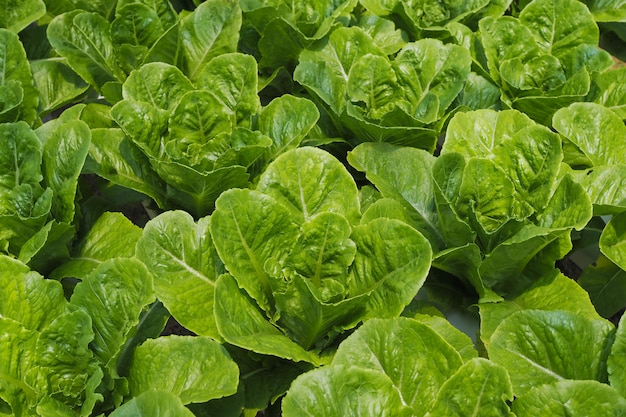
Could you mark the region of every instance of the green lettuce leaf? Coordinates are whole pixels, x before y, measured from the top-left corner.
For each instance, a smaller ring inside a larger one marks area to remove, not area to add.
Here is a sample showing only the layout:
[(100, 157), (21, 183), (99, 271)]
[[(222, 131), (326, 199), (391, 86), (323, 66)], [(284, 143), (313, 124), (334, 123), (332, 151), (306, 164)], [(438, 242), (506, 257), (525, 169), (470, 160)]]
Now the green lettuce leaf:
[(58, 53), (66, 59), (68, 65), (87, 82), (99, 91), (103, 91), (105, 84), (113, 82), (123, 82), (127, 75), (122, 71), (114, 53), (114, 46), (110, 34), (110, 24), (106, 19), (97, 13), (80, 10), (74, 10), (55, 17), (50, 23), (47, 30), (48, 38), (51, 44)]
[[(513, 393), (510, 378), (505, 368), (493, 362), (483, 358), (475, 358), (462, 365), (454, 375), (445, 381), (438, 393), (433, 405), (425, 416), (429, 417), (440, 416), (469, 416), (470, 409), (473, 415), (490, 416), (504, 416), (513, 417), (507, 402), (513, 400)], [(465, 393), (462, 395), (458, 395), (460, 391)]]
[(535, 310), (525, 310), (516, 312), (504, 319), (491, 336), (487, 349), (491, 360), (507, 369), (511, 377), (514, 394), (518, 396), (524, 395), (537, 385), (556, 382), (566, 379), (595, 380), (602, 382), (606, 381), (606, 358), (608, 350), (609, 336), (615, 327), (606, 320), (592, 319), (562, 310), (545, 311)]
[(340, 345), (330, 367), (345, 367), (348, 374), (354, 373), (353, 367), (380, 372), (379, 380), (390, 380), (405, 404), (412, 408), (414, 415), (424, 415), (432, 406), (439, 390), (447, 379), (454, 375), (462, 364), (462, 360), (458, 352), (427, 325), (408, 318), (398, 318), (390, 320), (373, 319), (368, 321)]
[(600, 417), (611, 417), (620, 415), (626, 412), (626, 400), (617, 394), (616, 390), (607, 385), (594, 381), (574, 381), (564, 380), (536, 387), (516, 400), (513, 404), (512, 409), (518, 417), (557, 417), (573, 415), (592, 415)]
[[(0, 63), (2, 64), (0, 90), (0, 122), (11, 122), (24, 121), (30, 125), (34, 123), (37, 116), (37, 110), (39, 102), (39, 93), (35, 87), (32, 72), (24, 48), (16, 33), (0, 27)], [(11, 10), (16, 6), (6, 6)]]
[[(210, 220), (207, 216), (196, 223), (190, 215), (181, 211), (170, 211), (162, 214), (148, 222), (144, 228), (142, 236), (137, 245), (137, 257), (144, 262), (154, 276), (154, 284), (156, 295), (179, 323), (196, 334), (210, 336), (217, 340), (220, 339), (213, 314), (213, 308), (215, 301), (215, 282), (220, 272), (220, 264), (209, 232)], [(180, 296), (187, 293), (185, 297)]]
[(236, 393), (238, 383), (239, 369), (224, 347), (209, 337), (169, 336), (147, 340), (135, 350), (128, 377), (130, 390), (133, 396), (137, 397), (146, 392), (153, 390), (163, 391), (178, 396), (183, 404), (205, 402), (211, 399), (219, 398)]
[(601, 234), (599, 243), (600, 249), (604, 255), (624, 270), (626, 270), (626, 214), (619, 214), (612, 217)]
[[(113, 377), (118, 377), (117, 360), (119, 355), (134, 326), (138, 324), (140, 315), (143, 309), (155, 300), (152, 276), (143, 264), (136, 259), (128, 258), (114, 258), (99, 265), (80, 283), (76, 287), (70, 301), (72, 306), (78, 307), (90, 315), (95, 336), (90, 346), (97, 358), (108, 370)], [(117, 311), (117, 314), (110, 314), (111, 311)]]
[(304, 374), (296, 379), (282, 402), (282, 412), (285, 417), (294, 417), (308, 414), (323, 417), (333, 417), (343, 415), (347, 412), (356, 416), (374, 415), (382, 417), (390, 416), (401, 417), (412, 415), (411, 409), (405, 406), (397, 390), (387, 378), (381, 378), (379, 372), (372, 370), (355, 367), (337, 366), (331, 366), (314, 370)]
[(615, 340), (611, 348), (610, 354), (607, 360), (608, 377), (610, 385), (623, 397), (626, 393), (626, 384), (623, 378), (624, 373), (626, 370), (626, 326), (624, 326), (626, 319), (623, 315), (619, 323), (615, 336)]
[(236, 51), (238, 42), (242, 19), (241, 10), (238, 3), (221, 0), (210, 0), (203, 3), (181, 20), (180, 35), (184, 60), (184, 71), (193, 81), (197, 78), (206, 64), (213, 58), (219, 55)]
[(13, 0), (10, 5), (7, 4), (3, 9), (0, 18), (0, 27), (6, 28), (16, 33), (18, 33), (29, 25), (45, 15), (46, 11), (46, 4), (41, 0)]
[(626, 271), (615, 264), (604, 256), (600, 256), (594, 263), (586, 267), (578, 279), (579, 285), (588, 292), (592, 302), (599, 314), (606, 319), (611, 318), (626, 306)]
[(166, 391), (151, 390), (146, 391), (130, 400), (114, 410), (110, 415), (112, 417), (145, 417), (159, 415), (170, 417), (193, 417), (194, 415), (190, 410), (183, 405), (179, 397)]

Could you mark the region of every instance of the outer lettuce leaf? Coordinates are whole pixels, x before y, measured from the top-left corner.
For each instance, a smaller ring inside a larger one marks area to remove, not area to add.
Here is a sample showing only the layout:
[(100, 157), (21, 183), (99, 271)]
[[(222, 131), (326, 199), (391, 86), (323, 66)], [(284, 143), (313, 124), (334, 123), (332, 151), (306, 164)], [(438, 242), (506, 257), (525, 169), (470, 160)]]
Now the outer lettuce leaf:
[(586, 267), (578, 279), (579, 284), (588, 292), (592, 302), (599, 314), (605, 318), (611, 318), (626, 306), (626, 271), (612, 262), (604, 256), (600, 256), (594, 263)]
[(621, 213), (612, 217), (601, 234), (599, 243), (600, 249), (604, 255), (620, 267), (621, 269), (626, 270), (626, 214)]
[[(544, 285), (537, 286), (523, 293), (516, 298), (495, 303), (479, 303), (481, 320), (480, 335), (483, 345), (488, 346), (491, 338), (497, 327), (508, 317), (518, 311), (531, 310), (542, 310), (549, 311), (558, 310), (567, 311), (589, 319), (601, 319), (590, 300), (589, 294), (574, 281), (560, 273), (552, 282)], [(569, 294), (565, 299), (562, 294)]]
[(59, 222), (73, 223), (75, 208), (74, 208), (79, 176), (81, 172), (90, 147), (91, 133), (87, 124), (79, 120), (58, 124), (51, 129), (35, 131), (44, 145), (42, 165), (42, 172), (46, 185), (54, 191), (54, 196), (52, 202), (51, 213)]
[[(386, 144), (365, 143), (357, 147), (348, 154), (348, 161), (355, 168), (366, 173), (367, 177), (385, 197), (392, 198), (399, 202), (410, 211), (411, 224), (426, 236), (435, 248), (442, 246), (442, 236), (437, 226), (438, 216), (434, 206), (434, 195), (433, 186), (429, 171), (435, 160), (433, 156), (422, 150), (407, 148), (402, 148)], [(414, 169), (417, 165), (421, 169)]]
[[(509, 376), (505, 368), (483, 358), (476, 358), (467, 362), (451, 377), (443, 384), (432, 407), (425, 416), (429, 417), (440, 416), (469, 416), (470, 409), (473, 415), (490, 416), (513, 416), (506, 401), (510, 401), (514, 398)], [(461, 391), (464, 395), (458, 395)]]
[(592, 82), (590, 92), (586, 101), (592, 101), (602, 105), (610, 109), (619, 115), (621, 119), (626, 119), (626, 92), (624, 89), (624, 81), (626, 74), (626, 69), (622, 68), (618, 68), (603, 72), (597, 72), (592, 74)]
[[(39, 94), (34, 85), (32, 72), (23, 46), (16, 33), (0, 27), (0, 65), (2, 63), (0, 91), (0, 122), (11, 122), (24, 121), (32, 125), (36, 119), (39, 100)], [(9, 10), (15, 6), (7, 6)]]
[(617, 393), (613, 388), (595, 381), (570, 381), (566, 380), (536, 387), (514, 401), (512, 409), (518, 417), (557, 417), (575, 415), (592, 415), (600, 417), (611, 417), (621, 415), (626, 412), (626, 400)]
[(137, 397), (144, 393), (153, 390), (164, 391), (178, 396), (183, 404), (187, 404), (191, 402), (205, 402), (211, 399), (219, 398), (233, 394), (237, 391), (239, 369), (224, 347), (209, 337), (198, 337), (168, 336), (155, 339), (149, 339), (135, 350), (132, 365), (129, 370), (128, 378), (130, 390), (133, 396)]
[(396, 220), (380, 218), (354, 228), (352, 238), (356, 242), (357, 250), (352, 271), (352, 278), (349, 282), (350, 295), (367, 294), (366, 317), (382, 317), (386, 318), (398, 316), (405, 306), (409, 304), (424, 283), (430, 267), (432, 255), (429, 243), (420, 233), (408, 225)]
[(507, 368), (511, 377), (514, 394), (518, 396), (524, 395), (537, 385), (555, 382), (566, 379), (596, 380), (602, 382), (606, 380), (606, 360), (610, 335), (614, 328), (612, 324), (605, 320), (592, 319), (561, 310), (548, 311), (524, 310), (515, 313), (504, 319), (492, 335), (487, 349), (491, 360)]
[(90, 158), (87, 162), (87, 166), (98, 175), (109, 180), (114, 183), (139, 192), (153, 199), (161, 207), (166, 207), (168, 203), (165, 193), (166, 186), (153, 169), (147, 156), (130, 139), (121, 129), (98, 128), (92, 130), (92, 139), (89, 154)]
[(122, 82), (126, 77), (117, 60), (114, 53), (114, 46), (109, 32), (110, 24), (106, 19), (98, 14), (80, 10), (76, 10), (56, 16), (50, 23), (47, 30), (48, 38), (55, 50), (66, 59), (69, 66), (86, 81), (101, 92), (106, 84), (113, 82)]
[(39, 94), (40, 101), (38, 110), (40, 116), (44, 116), (76, 100), (88, 90), (89, 85), (65, 63), (54, 58), (30, 61), (34, 82)]
[(374, 415), (383, 417), (388, 416), (400, 417), (412, 415), (410, 408), (405, 406), (397, 390), (388, 379), (382, 378), (379, 372), (373, 370), (354, 367), (338, 366), (320, 368), (302, 375), (294, 381), (282, 404), (282, 412), (285, 417), (293, 417), (307, 414), (323, 417), (333, 417), (343, 415), (348, 412), (352, 415), (359, 416)]
[(619, 138), (626, 133), (626, 128), (620, 118), (613, 112), (601, 105), (593, 103), (577, 103), (560, 110), (554, 116), (554, 128), (569, 140), (579, 151), (585, 155), (594, 166), (626, 164), (626, 146)]
[(422, 314), (417, 314), (410, 316), (415, 320), (426, 325), (431, 329), (435, 331), (448, 343), (456, 349), (464, 363), (478, 356), (478, 354), (474, 346), (474, 343), (470, 337), (453, 325), (445, 318), (432, 315)]
[(293, 216), (298, 222), (307, 221), (319, 213), (330, 212), (341, 214), (351, 223), (356, 223), (360, 217), (360, 211), (357, 187), (354, 181), (345, 167), (336, 159), (329, 157), (329, 154), (316, 148), (306, 147), (284, 154), (273, 162), (260, 178), (256, 190), (272, 197), (289, 209)]
[(0, 27), (6, 28), (16, 33), (18, 33), (33, 22), (45, 15), (46, 11), (45, 3), (41, 0), (18, 0), (16, 1), (12, 1), (10, 7), (7, 3), (3, 9), (0, 18)]
[(211, 231), (217, 251), (227, 270), (236, 278), (238, 283), (264, 310), (269, 311), (272, 305), (272, 300), (269, 274), (265, 269), (265, 263), (272, 258), (278, 262), (283, 261), (291, 245), (295, 244), (298, 232), (298, 228), (288, 209), (271, 197), (257, 191), (245, 190), (229, 190), (222, 194), (216, 203), (216, 210), (212, 216)]
[(615, 340), (611, 348), (610, 354), (607, 360), (607, 366), (609, 382), (612, 387), (623, 397), (626, 395), (626, 382), (623, 377), (624, 373), (626, 370), (626, 326), (624, 326), (626, 319), (623, 315), (619, 323), (615, 336)]
[(104, 212), (91, 227), (87, 235), (79, 242), (71, 260), (61, 265), (51, 274), (51, 278), (60, 279), (66, 277), (84, 278), (94, 269), (103, 262), (117, 257), (129, 258), (134, 256), (136, 243), (141, 237), (141, 229), (120, 213)]
[(229, 343), (257, 353), (279, 357), (291, 360), (295, 362), (306, 362), (316, 365), (320, 365), (321, 361), (318, 355), (305, 349), (285, 335), (280, 329), (269, 322), (264, 314), (244, 292), (240, 290), (234, 278), (228, 275), (223, 275), (218, 279), (216, 287), (216, 296), (215, 315), (218, 328), (225, 341)]
[(132, 399), (113, 411), (110, 415), (112, 417), (145, 417), (157, 415), (171, 417), (192, 417), (195, 415), (182, 404), (180, 399), (175, 395), (166, 391), (150, 390), (143, 393)]
[[(425, 415), (435, 401), (437, 394), (445, 381), (453, 375), (463, 363), (457, 351), (428, 326), (408, 318), (397, 318), (392, 320), (373, 319), (368, 321), (356, 332), (341, 344), (332, 362), (332, 367), (341, 366), (347, 368), (354, 367), (376, 371), (381, 375), (378, 379), (391, 381), (401, 397), (404, 404), (412, 408), (414, 415)], [(354, 368), (346, 370), (351, 374)]]
[[(215, 283), (220, 272), (220, 264), (209, 232), (210, 218), (204, 218), (195, 223), (190, 215), (181, 211), (168, 211), (148, 222), (144, 228), (143, 235), (137, 245), (137, 257), (148, 266), (153, 275), (156, 295), (180, 324), (199, 335), (212, 336), (216, 341), (220, 339), (213, 314), (213, 308), (215, 301)], [(181, 298), (181, 293), (187, 295)]]
[(236, 51), (239, 37), (239, 31), (241, 27), (241, 11), (238, 2), (229, 2), (221, 0), (211, 0), (204, 2), (191, 13), (181, 20), (180, 35), (184, 60), (184, 72), (190, 79), (195, 80), (199, 75), (206, 64), (213, 58), (222, 54)]
[[(88, 275), (82, 282), (77, 285), (71, 298), (71, 305), (78, 307), (90, 315), (95, 336), (90, 346), (98, 360), (106, 367), (112, 377), (117, 377), (117, 360), (121, 351), (133, 328), (138, 324), (140, 314), (145, 307), (155, 300), (152, 277), (144, 265), (135, 259), (115, 258), (101, 264)], [(116, 310), (116, 314), (109, 313)]]

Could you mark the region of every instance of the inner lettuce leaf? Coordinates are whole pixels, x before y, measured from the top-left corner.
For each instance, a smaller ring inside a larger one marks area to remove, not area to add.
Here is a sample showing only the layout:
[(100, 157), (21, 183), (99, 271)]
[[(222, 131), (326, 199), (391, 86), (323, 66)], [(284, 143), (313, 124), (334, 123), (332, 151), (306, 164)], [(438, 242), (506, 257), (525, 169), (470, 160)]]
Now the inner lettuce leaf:
[[(213, 211), (215, 199), (228, 188), (245, 188), (264, 169), (266, 164), (286, 150), (297, 147), (318, 120), (319, 114), (314, 104), (306, 99), (283, 95), (262, 108), (257, 92), (258, 85), (257, 64), (253, 57), (239, 53), (226, 53), (210, 60), (197, 71), (194, 84), (177, 67), (164, 63), (150, 63), (131, 73), (122, 87), (123, 99), (110, 109), (112, 116), (132, 142), (145, 154), (151, 168), (166, 185), (164, 208), (184, 208), (198, 218)], [(112, 181), (117, 178), (108, 174)]]
[[(223, 302), (216, 304), (217, 327), (226, 341), (245, 340), (245, 348), (267, 354), (272, 354), (243, 329), (264, 329), (284, 338), (285, 359), (294, 359), (294, 346), (299, 346), (298, 360), (312, 361), (303, 354), (315, 356), (331, 345), (336, 336), (367, 318), (398, 316), (415, 295), (423, 283), (430, 266), (431, 250), (427, 240), (415, 229), (397, 219), (378, 218), (363, 224), (360, 217), (359, 200), (356, 185), (344, 166), (327, 152), (314, 148), (305, 147), (286, 152), (272, 163), (261, 177), (255, 190), (228, 190), (219, 197), (211, 220), (210, 229), (217, 252), (232, 278), (217, 281), (222, 296), (240, 300), (238, 309), (254, 312), (255, 326), (238, 325), (237, 334), (225, 320), (230, 320)], [(227, 295), (234, 286), (225, 284), (234, 280), (246, 292)]]

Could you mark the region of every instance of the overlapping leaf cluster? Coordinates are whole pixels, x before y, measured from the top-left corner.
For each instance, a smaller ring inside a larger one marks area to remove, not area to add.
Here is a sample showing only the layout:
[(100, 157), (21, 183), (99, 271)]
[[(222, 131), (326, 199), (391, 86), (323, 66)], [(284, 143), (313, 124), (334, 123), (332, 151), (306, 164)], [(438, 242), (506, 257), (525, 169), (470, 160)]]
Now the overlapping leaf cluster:
[[(413, 0), (245, 0), (13, 0), (0, 13), (0, 416), (248, 416), (263, 415), (370, 416), (618, 416), (626, 413), (626, 275), (626, 73), (620, 65), (626, 9), (620, 2), (567, 0), (436, 2)], [(456, 314), (475, 327), (457, 329)]]

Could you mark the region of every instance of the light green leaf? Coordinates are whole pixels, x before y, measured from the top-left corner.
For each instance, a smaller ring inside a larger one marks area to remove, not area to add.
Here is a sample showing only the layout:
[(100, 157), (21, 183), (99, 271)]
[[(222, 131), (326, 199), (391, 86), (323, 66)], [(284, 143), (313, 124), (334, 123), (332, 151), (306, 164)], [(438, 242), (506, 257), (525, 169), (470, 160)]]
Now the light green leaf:
[(532, 208), (526, 201), (517, 199), (515, 193), (515, 185), (503, 170), (507, 167), (501, 167), (492, 160), (485, 158), (471, 158), (467, 163), (464, 170), (462, 181), (459, 188), (459, 199), (457, 205), (457, 211), (465, 218), (470, 219), (475, 218), (478, 223), (473, 229), (481, 228), (487, 234), (492, 234), (496, 232), (511, 220), (520, 221), (532, 214)]
[(415, 296), (423, 284), (430, 268), (432, 256), (432, 251), (427, 239), (420, 233), (410, 226), (397, 220), (380, 218), (365, 224), (354, 227), (351, 239), (356, 243), (357, 251), (352, 271), (352, 278), (349, 282), (350, 295), (368, 294), (366, 317), (390, 318), (399, 315)]
[(153, 390), (149, 390), (130, 400), (114, 410), (110, 415), (112, 417), (150, 417), (154, 416), (171, 417), (194, 417), (193, 413), (183, 405), (179, 397), (168, 392)]
[(143, 46), (147, 48), (151, 47), (164, 33), (164, 28), (156, 10), (145, 4), (138, 3), (130, 3), (120, 8), (116, 9), (116, 17), (111, 23), (110, 29), (112, 42), (118, 47), (125, 44), (136, 46)]
[(597, 72), (592, 74), (592, 82), (589, 94), (589, 100), (602, 105), (617, 113), (622, 120), (626, 119), (626, 68), (618, 68), (609, 71)]
[(593, 204), (594, 215), (605, 215), (616, 214), (626, 210), (626, 165), (600, 165), (587, 170), (574, 171), (573, 175), (576, 181), (581, 184), (589, 196)]
[(613, 216), (601, 234), (599, 243), (602, 253), (621, 268), (626, 271), (626, 214), (623, 213)]
[(616, 390), (605, 384), (594, 381), (561, 381), (536, 387), (526, 394), (518, 398), (513, 404), (512, 409), (518, 417), (558, 417), (592, 415), (596, 417), (616, 417), (626, 414), (626, 400), (618, 394)]
[(196, 334), (210, 336), (217, 340), (220, 339), (213, 314), (213, 308), (215, 301), (215, 283), (217, 279), (220, 264), (209, 232), (210, 218), (203, 218), (196, 223), (190, 215), (181, 211), (170, 211), (162, 214), (148, 222), (144, 228), (143, 235), (137, 246), (137, 257), (146, 265), (153, 275), (156, 294), (179, 323)]
[[(505, 368), (483, 358), (474, 358), (466, 363), (451, 377), (445, 382), (439, 391), (435, 402), (426, 415), (426, 417), (444, 416), (451, 417), (469, 417), (478, 415), (488, 417), (513, 417), (507, 402), (513, 400), (513, 393), (510, 378)], [(463, 395), (458, 394), (463, 391)]]
[[(184, 74), (176, 67), (169, 64), (158, 62), (152, 62), (144, 65), (139, 69), (131, 73), (123, 85), (123, 99), (148, 103), (157, 109), (170, 110), (174, 109), (184, 94), (194, 89), (194, 87)], [(113, 111), (113, 117), (117, 120), (115, 112)]]
[(0, 258), (0, 316), (19, 322), (26, 329), (32, 331), (39, 331), (46, 327), (57, 317), (61, 316), (67, 310), (62, 287), (59, 282), (45, 279), (36, 272), (32, 271), (25, 265), (18, 261), (3, 255)]
[(166, 207), (165, 185), (152, 168), (148, 159), (141, 151), (124, 133), (121, 129), (109, 129), (103, 128), (92, 130), (92, 139), (89, 151), (89, 166), (100, 176), (120, 185), (142, 193), (155, 200), (160, 207)]
[(401, 90), (398, 85), (398, 81), (396, 75), (388, 58), (379, 55), (367, 54), (361, 58), (350, 68), (349, 77), (347, 81), (347, 88), (350, 99), (354, 104), (359, 105), (364, 104), (364, 113), (366, 117), (373, 119), (380, 119), (386, 114), (401, 104), (400, 101), (404, 98)]
[(511, 180), (520, 199), (528, 202), (537, 210), (543, 209), (553, 189), (562, 157), (561, 142), (558, 136), (543, 126), (538, 125), (524, 114), (515, 110), (496, 111), (492, 110), (480, 110), (471, 112), (455, 114), (448, 127), (442, 153), (458, 152), (467, 158), (476, 157), (488, 158), (497, 162)]
[[(111, 109), (111, 115), (116, 122), (137, 147), (142, 150), (145, 155), (152, 158), (158, 158), (163, 152), (162, 136), (165, 135), (167, 128), (167, 118), (166, 114), (155, 107), (151, 104), (145, 102), (130, 100), (122, 100), (114, 105)], [(102, 143), (102, 148), (108, 148), (108, 143)], [(111, 132), (111, 130), (101, 130), (100, 133), (107, 132)], [(119, 136), (119, 132), (115, 132), (115, 136)]]
[(104, 212), (91, 227), (84, 239), (80, 242), (72, 259), (53, 271), (51, 278), (60, 279), (66, 277), (72, 277), (83, 279), (96, 267), (107, 260), (120, 257), (129, 258), (135, 255), (135, 246), (141, 235), (141, 229), (120, 213)]
[(433, 29), (443, 26), (447, 23), (453, 21), (457, 21), (487, 5), (490, 2), (486, 0), (474, 0), (460, 3), (452, 2), (433, 3), (426, 0), (420, 0), (408, 3), (401, 3), (406, 14), (410, 18), (411, 22), (416, 29), (425, 29), (433, 27)]
[[(359, 17), (358, 26), (365, 30), (372, 38), (377, 46), (387, 55), (392, 55), (398, 52), (408, 41), (408, 37), (406, 33), (401, 30), (396, 28), (395, 24), (390, 20), (377, 16), (369, 6), (366, 6), (368, 12), (362, 13)], [(361, 1), (360, 4), (365, 4), (365, 1)]]
[(443, 117), (447, 109), (462, 89), (470, 73), (471, 58), (467, 49), (461, 46), (452, 44), (444, 45), (441, 41), (434, 39), (423, 39), (407, 45), (399, 52), (393, 63), (398, 75), (398, 81), (410, 106), (405, 111), (415, 118), (426, 123), (431, 123)]
[(337, 366), (328, 366), (305, 373), (296, 379), (284, 399), (282, 405), (282, 412), (285, 417), (294, 417), (306, 415), (320, 417), (331, 417), (348, 415), (358, 417), (372, 416), (385, 417), (404, 417), (412, 415), (410, 408), (404, 406), (401, 397), (390, 381), (377, 371), (355, 367)]
[(206, 91), (200, 91), (194, 90), (183, 95), (171, 114), (169, 119), (168, 128), (170, 135), (169, 141), (176, 141), (176, 145), (183, 147), (188, 146), (193, 143), (202, 144), (207, 143), (220, 133), (231, 131), (235, 123), (235, 114), (224, 104), (210, 92)]
[(57, 52), (66, 59), (69, 66), (86, 81), (97, 89), (101, 89), (107, 82), (117, 81), (122, 82), (126, 77), (119, 67), (114, 52), (114, 46), (109, 33), (110, 23), (97, 13), (91, 13), (80, 10), (75, 10), (55, 17), (50, 23), (47, 30), (49, 41)]
[(438, 334), (448, 343), (456, 349), (464, 363), (478, 356), (474, 343), (470, 337), (452, 324), (446, 318), (431, 315), (421, 314), (416, 314), (411, 317), (417, 321), (426, 325)]
[(18, 33), (29, 25), (45, 15), (46, 11), (45, 3), (41, 0), (6, 0), (0, 8), (2, 12), (0, 16), (0, 27), (6, 28), (16, 33)]
[(586, 267), (578, 279), (579, 285), (588, 292), (592, 302), (599, 314), (603, 317), (608, 319), (612, 317), (626, 306), (626, 272), (605, 257), (601, 255), (594, 263)]
[(258, 85), (257, 62), (252, 56), (239, 53), (227, 53), (215, 57), (204, 66), (195, 81), (196, 86), (200, 89), (209, 91), (236, 116), (237, 126), (251, 126), (252, 118), (260, 109), (260, 101), (257, 93)]
[(298, 82), (311, 91), (325, 103), (337, 115), (343, 114), (348, 98), (347, 86), (351, 67), (367, 54), (371, 54), (386, 57), (375, 45), (371, 37), (358, 27), (338, 28), (330, 34), (328, 42), (320, 49), (306, 49), (300, 54), (299, 63), (294, 72), (294, 80)]
[[(87, 312), (91, 316), (95, 337), (90, 345), (95, 355), (108, 369), (112, 376), (117, 376), (116, 362), (121, 350), (134, 326), (138, 324), (141, 311), (155, 299), (151, 274), (143, 264), (136, 259), (128, 258), (115, 258), (102, 263), (87, 276), (82, 282), (77, 285), (71, 298), (71, 304)], [(117, 311), (111, 315), (110, 311)]]
[(452, 376), (462, 364), (462, 360), (457, 351), (432, 329), (426, 325), (408, 318), (397, 318), (389, 320), (370, 319), (347, 339), (341, 343), (331, 365), (334, 368), (338, 366), (363, 368), (381, 373), (380, 379), (388, 379), (401, 396), (403, 403), (411, 407), (415, 415), (424, 415), (434, 402), (439, 390), (446, 380)]
[(226, 53), (236, 52), (242, 20), (241, 11), (238, 2), (231, 2), (224, 0), (209, 0), (199, 5), (196, 9), (181, 20), (180, 34), (182, 45), (182, 52), (185, 58), (185, 72), (193, 81), (199, 76), (203, 67), (213, 58)]
[(355, 182), (345, 167), (329, 153), (317, 148), (305, 147), (292, 150), (279, 156), (266, 170), (260, 178), (257, 187), (257, 191), (267, 194), (290, 210), (293, 219), (299, 222), (307, 221), (317, 214), (325, 211), (341, 214), (352, 223), (358, 222), (360, 215), (358, 193)]
[[(2, 151), (0, 153), (0, 187), (4, 188), (2, 194), (22, 184), (38, 184), (43, 178), (41, 173), (42, 147), (41, 143), (33, 131), (29, 128), (27, 123), (22, 121), (15, 123), (8, 123), (0, 124), (0, 141)], [(0, 201), (5, 199), (2, 196)], [(8, 207), (1, 210), (5, 211)]]
[[(34, 85), (33, 78), (29, 63), (24, 47), (16, 34), (6, 29), (0, 28), (0, 78), (2, 81), (0, 85), (12, 92), (13, 96), (20, 86), (23, 93), (21, 102), (19, 104), (18, 119), (10, 120), (11, 121), (23, 120), (31, 126), (36, 119), (39, 100), (39, 94)], [(7, 101), (17, 104), (14, 99)], [(6, 6), (12, 10), (15, 6)]]
[(288, 359), (297, 362), (307, 362), (319, 366), (321, 361), (317, 354), (307, 350), (287, 337), (281, 330), (273, 325), (254, 303), (252, 299), (240, 290), (235, 279), (228, 275), (223, 275), (217, 280), (216, 293), (215, 316), (219, 332), (226, 342), (257, 353)]
[(216, 201), (216, 209), (212, 216), (210, 230), (219, 256), (230, 273), (237, 279), (237, 283), (267, 312), (270, 308), (272, 298), (268, 274), (265, 269), (266, 262), (271, 259), (281, 262), (297, 239), (298, 228), (287, 208), (271, 197), (257, 191), (232, 189), (223, 193)]
[(180, 21), (175, 22), (177, 23), (172, 24), (147, 52), (143, 60), (143, 64), (158, 62), (166, 63), (180, 68), (183, 66), (182, 45), (180, 37)]
[[(537, 286), (524, 292), (516, 298), (495, 303), (480, 303), (479, 308), (481, 320), (480, 336), (483, 343), (487, 346), (496, 328), (508, 317), (517, 311), (532, 310), (539, 310), (550, 311), (559, 310), (571, 312), (579, 316), (594, 320), (601, 319), (590, 300), (588, 293), (575, 281), (559, 273), (556, 278), (548, 284)], [(567, 297), (562, 296), (567, 293)]]
[(85, 160), (88, 154), (91, 140), (91, 132), (87, 124), (79, 120), (59, 124), (51, 131), (36, 131), (44, 145), (43, 154), (42, 169), (45, 182), (55, 193), (52, 203), (51, 213), (59, 222), (72, 223), (74, 218), (75, 208), (75, 200), (78, 184), (78, 178), (82, 171)]
[(575, 103), (556, 112), (553, 119), (553, 124), (556, 130), (563, 135), (570, 141), (595, 165), (611, 165), (626, 164), (626, 146), (620, 138), (626, 135), (626, 128), (623, 122), (615, 113), (601, 105), (593, 103)]
[(350, 225), (346, 218), (339, 214), (330, 212), (320, 212), (301, 225), (300, 234), (295, 244), (285, 262), (285, 266), (302, 276), (313, 281), (316, 286), (320, 287), (324, 279), (332, 279), (344, 284), (347, 280), (348, 268), (353, 262), (356, 251), (356, 246), (350, 238), (351, 230)]
[[(385, 197), (392, 198), (400, 202), (408, 211), (412, 220), (412, 224), (429, 239), (434, 247), (441, 247), (443, 238), (438, 227), (438, 217), (435, 206), (433, 186), (430, 171), (435, 158), (426, 151), (411, 148), (399, 147), (387, 144), (363, 143), (348, 153), (348, 161), (352, 166), (360, 171), (365, 172), (367, 177)], [(414, 169), (417, 165), (421, 169)]]
[(81, 78), (68, 66), (64, 62), (51, 58), (41, 60), (31, 61), (31, 66), (34, 82), (40, 97), (39, 111), (40, 115), (45, 115), (77, 99), (88, 90), (89, 85)]
[(199, 403), (233, 394), (237, 391), (239, 375), (239, 369), (224, 347), (209, 337), (171, 336), (147, 340), (135, 350), (128, 377), (130, 391), (135, 397), (151, 390), (164, 391), (178, 396), (184, 405), (192, 402)]
[(313, 103), (307, 99), (293, 96), (288, 94), (285, 94), (273, 100), (259, 112), (258, 119), (258, 130), (272, 139), (273, 143), (263, 158), (269, 161), (288, 151), (297, 147), (316, 124), (320, 116), (318, 109)]
[(490, 359), (506, 368), (510, 374), (515, 396), (520, 396), (529, 392), (534, 386), (568, 379), (575, 379), (604, 381), (606, 377), (606, 367), (605, 363), (608, 339), (614, 327), (611, 323), (605, 320), (592, 319), (562, 310), (547, 311), (533, 310), (523, 310), (515, 313), (506, 318), (497, 328), (493, 334), (487, 347)]
[(607, 361), (607, 365), (610, 385), (623, 397), (626, 395), (626, 381), (624, 378), (624, 374), (626, 371), (626, 319), (623, 315), (619, 323), (615, 336), (615, 341), (611, 348), (610, 354)]
[(574, 181), (569, 174), (562, 178), (544, 210), (538, 217), (538, 226), (553, 229), (571, 229), (582, 230), (591, 219), (593, 212), (593, 208), (590, 200), (587, 194), (581, 185)]

